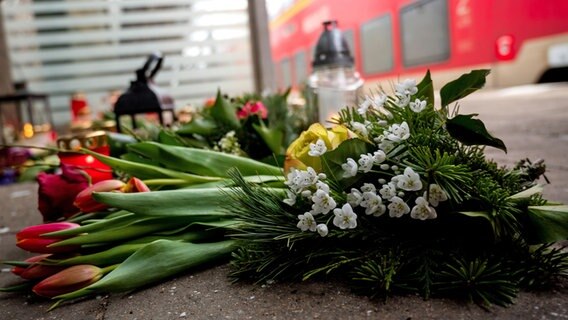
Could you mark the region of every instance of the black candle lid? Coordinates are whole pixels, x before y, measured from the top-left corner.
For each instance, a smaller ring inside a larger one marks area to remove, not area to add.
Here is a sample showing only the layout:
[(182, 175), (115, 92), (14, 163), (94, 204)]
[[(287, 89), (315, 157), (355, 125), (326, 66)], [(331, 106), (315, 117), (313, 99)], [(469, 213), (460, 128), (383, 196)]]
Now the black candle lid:
[(324, 30), (318, 40), (316, 47), (314, 59), (312, 65), (313, 67), (330, 66), (351, 67), (354, 65), (354, 61), (349, 49), (348, 45), (341, 32), (337, 27), (337, 20), (332, 20), (323, 22), (323, 26)]

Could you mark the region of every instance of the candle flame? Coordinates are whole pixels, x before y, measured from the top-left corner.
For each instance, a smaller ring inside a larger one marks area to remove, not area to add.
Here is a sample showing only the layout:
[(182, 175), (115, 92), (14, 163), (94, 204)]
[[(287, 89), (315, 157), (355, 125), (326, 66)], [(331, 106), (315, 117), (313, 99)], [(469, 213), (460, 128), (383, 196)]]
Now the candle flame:
[(30, 138), (34, 136), (34, 130), (33, 125), (29, 123), (25, 123), (23, 127), (23, 136), (26, 138)]

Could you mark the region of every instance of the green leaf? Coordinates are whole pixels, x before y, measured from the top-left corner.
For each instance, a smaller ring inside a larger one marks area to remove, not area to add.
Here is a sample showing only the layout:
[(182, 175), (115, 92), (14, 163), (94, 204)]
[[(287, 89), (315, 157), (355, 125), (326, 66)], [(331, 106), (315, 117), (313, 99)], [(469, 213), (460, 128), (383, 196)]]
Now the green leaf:
[(190, 122), (182, 126), (181, 128), (176, 131), (177, 134), (184, 135), (190, 135), (195, 134), (207, 136), (217, 132), (218, 130), (217, 124), (213, 120), (202, 118), (195, 118)]
[(159, 167), (159, 162), (153, 160), (139, 155), (131, 152), (127, 152), (121, 155), (120, 154), (120, 159), (127, 161), (145, 164)]
[(448, 83), (442, 88), (440, 92), (441, 100), (441, 104), (443, 108), (444, 108), (451, 103), (460, 99), (472, 93), (481, 88), (485, 85), (487, 75), (490, 73), (490, 70), (483, 70), (474, 70), (467, 74), (462, 75), (457, 79)]
[[(357, 161), (361, 154), (365, 154), (371, 151), (371, 145), (364, 141), (359, 139), (350, 139), (343, 142), (335, 149), (325, 153), (322, 157), (323, 171), (327, 176), (336, 180), (343, 179), (343, 173), (342, 164), (346, 163), (348, 157)], [(346, 185), (350, 185), (349, 181), (358, 179), (354, 177), (342, 182)]]
[(64, 266), (83, 264), (88, 264), (100, 266), (105, 266), (120, 263), (138, 250), (150, 243), (160, 239), (175, 241), (184, 241), (189, 242), (202, 241), (205, 239), (210, 239), (213, 235), (213, 233), (204, 231), (192, 231), (180, 235), (168, 236), (161, 235), (159, 236), (149, 236), (136, 239), (122, 244), (122, 243), (110, 248), (99, 252), (83, 255), (75, 256), (68, 258), (59, 260), (53, 259), (45, 259), (41, 262), (57, 265), (66, 265)]
[(261, 124), (253, 124), (253, 127), (255, 130), (263, 140), (273, 153), (277, 155), (284, 154), (285, 151), (283, 145), (284, 134), (283, 130), (275, 127), (271, 128), (266, 127), (262, 121)]
[(433, 83), (431, 77), (430, 71), (428, 70), (426, 74), (419, 84), (417, 85), (418, 91), (416, 95), (419, 98), (424, 97), (427, 99), (427, 103), (430, 104), (434, 105), (435, 100), (434, 96), (434, 92)]
[(528, 216), (530, 223), (530, 231), (533, 244), (554, 242), (568, 239), (568, 205), (556, 205), (552, 206), (528, 206)]
[(478, 114), (471, 114), (467, 115), (458, 115), (451, 119), (448, 119), (446, 123), (446, 128), (451, 136), (465, 145), (485, 145), (497, 148), (507, 152), (507, 149), (503, 141), (489, 134), (485, 126), (481, 120), (472, 118)]
[(126, 213), (126, 214), (105, 219), (87, 225), (83, 225), (77, 228), (68, 229), (59, 231), (42, 234), (42, 236), (49, 237), (66, 237), (78, 235), (84, 233), (88, 233), (113, 227), (118, 227), (130, 224), (140, 219), (139, 217), (132, 213)]
[(237, 167), (244, 176), (259, 175), (269, 175), (282, 176), (282, 171), (280, 168), (247, 158), (209, 150), (181, 147), (169, 146), (152, 142), (144, 142), (129, 146), (129, 150), (133, 152), (139, 153), (149, 158), (155, 159), (170, 169), (194, 173), (201, 176), (228, 177), (227, 172), (230, 168)]
[(471, 217), (482, 218), (483, 218), (487, 220), (492, 223), (493, 220), (491, 218), (488, 212), (482, 211), (461, 211), (457, 213)]
[(26, 281), (26, 282), (8, 287), (0, 287), (0, 292), (12, 293), (16, 293), (31, 292), (31, 290), (36, 283), (37, 282), (31, 281)]
[(126, 152), (126, 146), (133, 143), (136, 143), (137, 141), (133, 136), (121, 133), (107, 132), (107, 138), (108, 144), (110, 148), (110, 155), (116, 157)]
[(532, 196), (536, 194), (541, 194), (544, 190), (543, 185), (539, 184), (537, 184), (537, 185), (510, 196), (509, 198), (511, 199), (518, 200), (528, 199)]
[(207, 182), (218, 181), (219, 179), (215, 177), (208, 177), (205, 175), (196, 175), (172, 170), (151, 165), (129, 161), (111, 157), (100, 154), (86, 149), (81, 149), (86, 153), (91, 155), (100, 161), (116, 170), (119, 170), (129, 174), (142, 180), (149, 179), (169, 178), (182, 179), (192, 183), (203, 183)]
[(158, 135), (158, 142), (161, 143), (169, 145), (180, 146), (186, 146), (186, 145), (180, 136), (168, 130), (161, 129)]
[(61, 295), (55, 298), (63, 301), (103, 292), (123, 292), (137, 289), (171, 277), (195, 267), (229, 258), (235, 244), (231, 241), (197, 244), (163, 240), (158, 240), (145, 246), (129, 257), (114, 270), (95, 283), (87, 287), (68, 294)]
[(65, 239), (49, 245), (55, 247), (70, 245), (101, 244), (116, 242), (133, 239), (139, 237), (149, 235), (156, 232), (164, 230), (168, 230), (190, 224), (190, 223), (202, 220), (210, 220), (215, 219), (218, 215), (208, 216), (202, 215), (187, 215), (183, 217), (177, 217), (173, 218), (168, 216), (164, 217), (138, 217), (138, 220), (128, 225), (116, 227), (112, 227), (95, 232), (79, 235), (72, 238)]
[(215, 188), (186, 189), (148, 192), (142, 193), (115, 193), (111, 192), (99, 193), (95, 193), (93, 196), (95, 200), (117, 208), (124, 209), (135, 213), (144, 215), (167, 216), (209, 216), (213, 215), (222, 217), (228, 215), (219, 211), (221, 202), (226, 201), (223, 189)]
[(210, 112), (211, 116), (216, 120), (228, 127), (232, 129), (238, 129), (240, 126), (240, 122), (236, 114), (236, 108), (228, 101), (221, 95), (221, 91), (218, 89), (215, 104), (211, 107)]

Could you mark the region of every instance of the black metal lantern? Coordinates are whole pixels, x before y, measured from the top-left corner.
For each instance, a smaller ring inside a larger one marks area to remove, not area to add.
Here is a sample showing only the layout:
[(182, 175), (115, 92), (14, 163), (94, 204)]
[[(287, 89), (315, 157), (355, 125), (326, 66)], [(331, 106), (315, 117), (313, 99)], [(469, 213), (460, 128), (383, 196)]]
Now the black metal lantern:
[(132, 121), (132, 125), (135, 130), (136, 124), (135, 114), (157, 113), (160, 124), (164, 125), (163, 112), (170, 112), (173, 120), (175, 120), (174, 103), (172, 97), (154, 84), (153, 79), (160, 68), (164, 59), (160, 53), (154, 53), (148, 57), (147, 61), (141, 69), (136, 70), (136, 80), (131, 82), (129, 89), (118, 98), (114, 107), (114, 111), (116, 119), (116, 128), (118, 132), (121, 132), (120, 116), (129, 115)]
[(27, 90), (25, 82), (20, 82), (15, 84), (15, 92), (10, 94), (0, 96), (0, 133), (3, 144), (10, 144), (16, 142), (32, 146), (42, 146), (54, 141), (55, 136), (53, 119), (47, 94), (31, 92)]

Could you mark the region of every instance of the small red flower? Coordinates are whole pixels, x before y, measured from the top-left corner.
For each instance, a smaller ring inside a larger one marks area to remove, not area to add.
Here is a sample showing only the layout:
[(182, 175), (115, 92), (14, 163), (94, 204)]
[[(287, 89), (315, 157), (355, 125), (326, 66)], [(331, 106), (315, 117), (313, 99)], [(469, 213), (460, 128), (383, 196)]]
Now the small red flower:
[(237, 116), (239, 119), (243, 119), (248, 117), (252, 115), (257, 115), (263, 119), (266, 119), (268, 115), (268, 111), (262, 102), (258, 101), (248, 101), (246, 104), (237, 111)]

